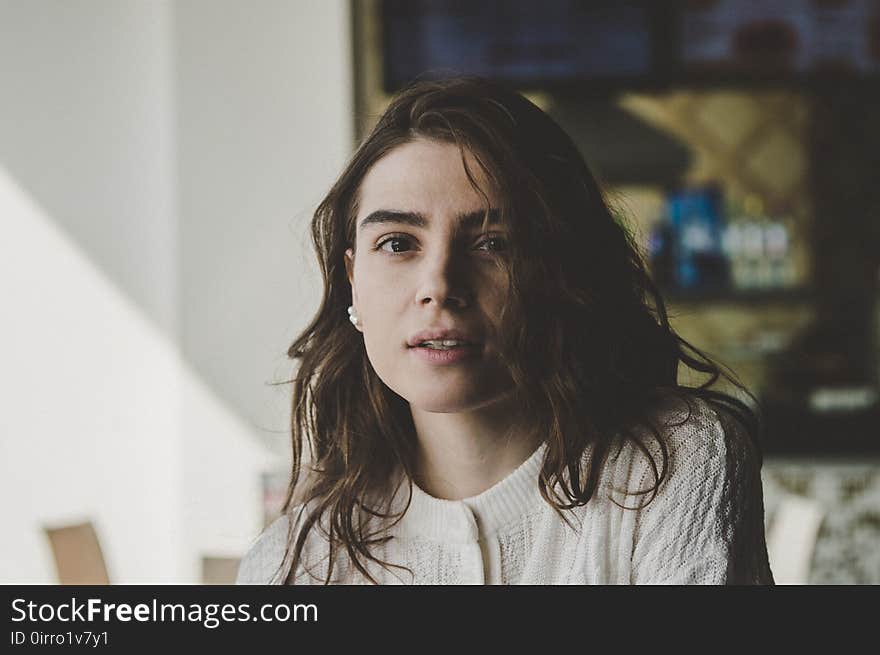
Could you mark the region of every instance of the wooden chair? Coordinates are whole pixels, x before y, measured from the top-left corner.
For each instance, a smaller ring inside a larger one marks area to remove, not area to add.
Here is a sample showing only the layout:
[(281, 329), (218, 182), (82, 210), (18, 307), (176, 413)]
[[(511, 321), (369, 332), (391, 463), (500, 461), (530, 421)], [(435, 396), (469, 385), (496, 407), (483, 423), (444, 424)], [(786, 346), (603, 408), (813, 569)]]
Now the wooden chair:
[(767, 533), (767, 551), (776, 584), (808, 584), (811, 561), (818, 535), (825, 513), (823, 508), (816, 500), (792, 494), (786, 494), (780, 501)]
[(62, 585), (110, 585), (109, 578), (99, 541), (91, 521), (82, 523), (55, 527), (43, 527), (51, 546), (57, 571), (58, 583)]
[(209, 585), (231, 585), (235, 583), (238, 569), (240, 562), (240, 558), (232, 557), (224, 557), (202, 556), (202, 584)]

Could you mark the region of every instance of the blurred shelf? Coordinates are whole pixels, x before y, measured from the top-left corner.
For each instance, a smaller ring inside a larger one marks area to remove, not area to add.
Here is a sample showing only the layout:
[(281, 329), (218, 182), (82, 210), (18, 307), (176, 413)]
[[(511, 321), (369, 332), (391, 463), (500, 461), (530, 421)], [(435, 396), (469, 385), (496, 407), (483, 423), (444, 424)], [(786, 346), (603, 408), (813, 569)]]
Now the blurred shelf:
[(705, 289), (688, 291), (661, 289), (661, 294), (665, 302), (676, 304), (711, 303), (758, 304), (807, 303), (815, 300), (815, 291), (808, 287), (743, 290), (719, 289)]
[(817, 413), (804, 408), (786, 407), (762, 401), (764, 413), (764, 454), (777, 456), (868, 457), (877, 458), (880, 454), (880, 406), (856, 412)]

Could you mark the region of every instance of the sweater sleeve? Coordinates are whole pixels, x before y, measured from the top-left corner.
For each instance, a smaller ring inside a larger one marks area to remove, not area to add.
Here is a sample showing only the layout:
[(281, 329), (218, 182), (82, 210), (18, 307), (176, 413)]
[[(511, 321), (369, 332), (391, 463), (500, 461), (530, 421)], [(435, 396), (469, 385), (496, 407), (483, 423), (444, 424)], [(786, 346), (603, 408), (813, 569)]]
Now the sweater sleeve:
[[(656, 497), (639, 511), (635, 526), (633, 543), (632, 580), (633, 584), (773, 584), (765, 543), (763, 498), (759, 458), (754, 446), (735, 420), (724, 411), (717, 412), (701, 400), (689, 420), (668, 432), (669, 469)], [(650, 488), (655, 480), (647, 466), (642, 473), (641, 489)], [(643, 504), (650, 498), (649, 493), (636, 503)], [(662, 463), (658, 450), (658, 469)]]

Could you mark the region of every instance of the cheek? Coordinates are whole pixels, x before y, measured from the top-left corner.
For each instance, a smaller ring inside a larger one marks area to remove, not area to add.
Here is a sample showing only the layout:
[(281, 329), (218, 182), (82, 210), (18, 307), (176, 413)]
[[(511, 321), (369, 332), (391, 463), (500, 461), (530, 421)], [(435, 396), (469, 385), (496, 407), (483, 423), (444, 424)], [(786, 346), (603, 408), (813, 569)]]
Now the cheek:
[(399, 306), (402, 295), (405, 291), (403, 287), (403, 281), (397, 277), (389, 275), (387, 271), (365, 269), (357, 279), (356, 284), (359, 312), (363, 316), (369, 318), (374, 322), (382, 323), (383, 321), (392, 320), (389, 314), (395, 306)]
[(500, 320), (500, 315), (504, 302), (507, 291), (507, 278), (500, 275), (495, 276), (486, 276), (480, 290), (480, 303), (483, 313), (493, 322)]
[(385, 369), (389, 364), (389, 358), (399, 356), (400, 346), (404, 343), (406, 335), (402, 333), (404, 326), (401, 315), (402, 309), (405, 305), (404, 298), (406, 291), (401, 280), (389, 275), (387, 271), (379, 267), (365, 266), (357, 275), (357, 292), (358, 312), (362, 320), (363, 328), (363, 336), (368, 356), (376, 369)]
[(401, 396), (410, 387), (412, 382), (408, 376), (404, 358), (408, 355), (405, 345), (405, 335), (399, 331), (399, 321), (373, 316), (372, 322), (366, 326), (362, 335), (368, 361), (376, 374), (383, 383)]
[[(398, 303), (412, 287), (414, 275), (418, 270), (418, 263), (411, 258), (396, 258), (383, 252), (371, 250), (375, 244), (371, 242), (363, 246), (360, 258), (356, 260), (354, 267), (354, 279), (359, 302), (365, 305), (384, 305)], [(365, 306), (362, 311), (368, 312), (370, 307)]]

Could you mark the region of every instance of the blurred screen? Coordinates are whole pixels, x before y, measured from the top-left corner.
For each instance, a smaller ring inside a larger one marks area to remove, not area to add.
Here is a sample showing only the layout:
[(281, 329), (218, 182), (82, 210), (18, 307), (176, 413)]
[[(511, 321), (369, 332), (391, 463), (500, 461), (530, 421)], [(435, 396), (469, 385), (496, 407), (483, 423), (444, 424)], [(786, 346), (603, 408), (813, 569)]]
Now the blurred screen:
[(681, 59), (684, 70), (711, 70), (741, 72), (788, 72), (807, 73), (834, 72), (876, 72), (880, 67), (880, 49), (878, 35), (880, 11), (876, 0), (827, 0), (823, 1), (783, 0), (764, 2), (757, 0), (716, 0), (685, 3), (680, 15)]
[(561, 85), (589, 82), (622, 89), (666, 83), (711, 84), (759, 77), (797, 83), (816, 77), (846, 73), (862, 77), (880, 74), (880, 0), (701, 0), (648, 2), (635, 0), (627, 2), (559, 0), (485, 0), (477, 3), (458, 0), (385, 0), (382, 6), (382, 24), (385, 91), (395, 91), (417, 76), (464, 72), (489, 77), (520, 86)]
[(650, 13), (643, 2), (578, 2), (574, 0), (548, 0), (541, 2), (526, 0), (491, 0), (480, 2), (464, 2), (451, 0), (386, 1), (383, 6), (385, 39), (386, 87), (397, 88), (424, 71), (432, 69), (455, 69), (515, 82), (542, 80), (569, 80), (647, 75), (652, 71), (652, 46)]

